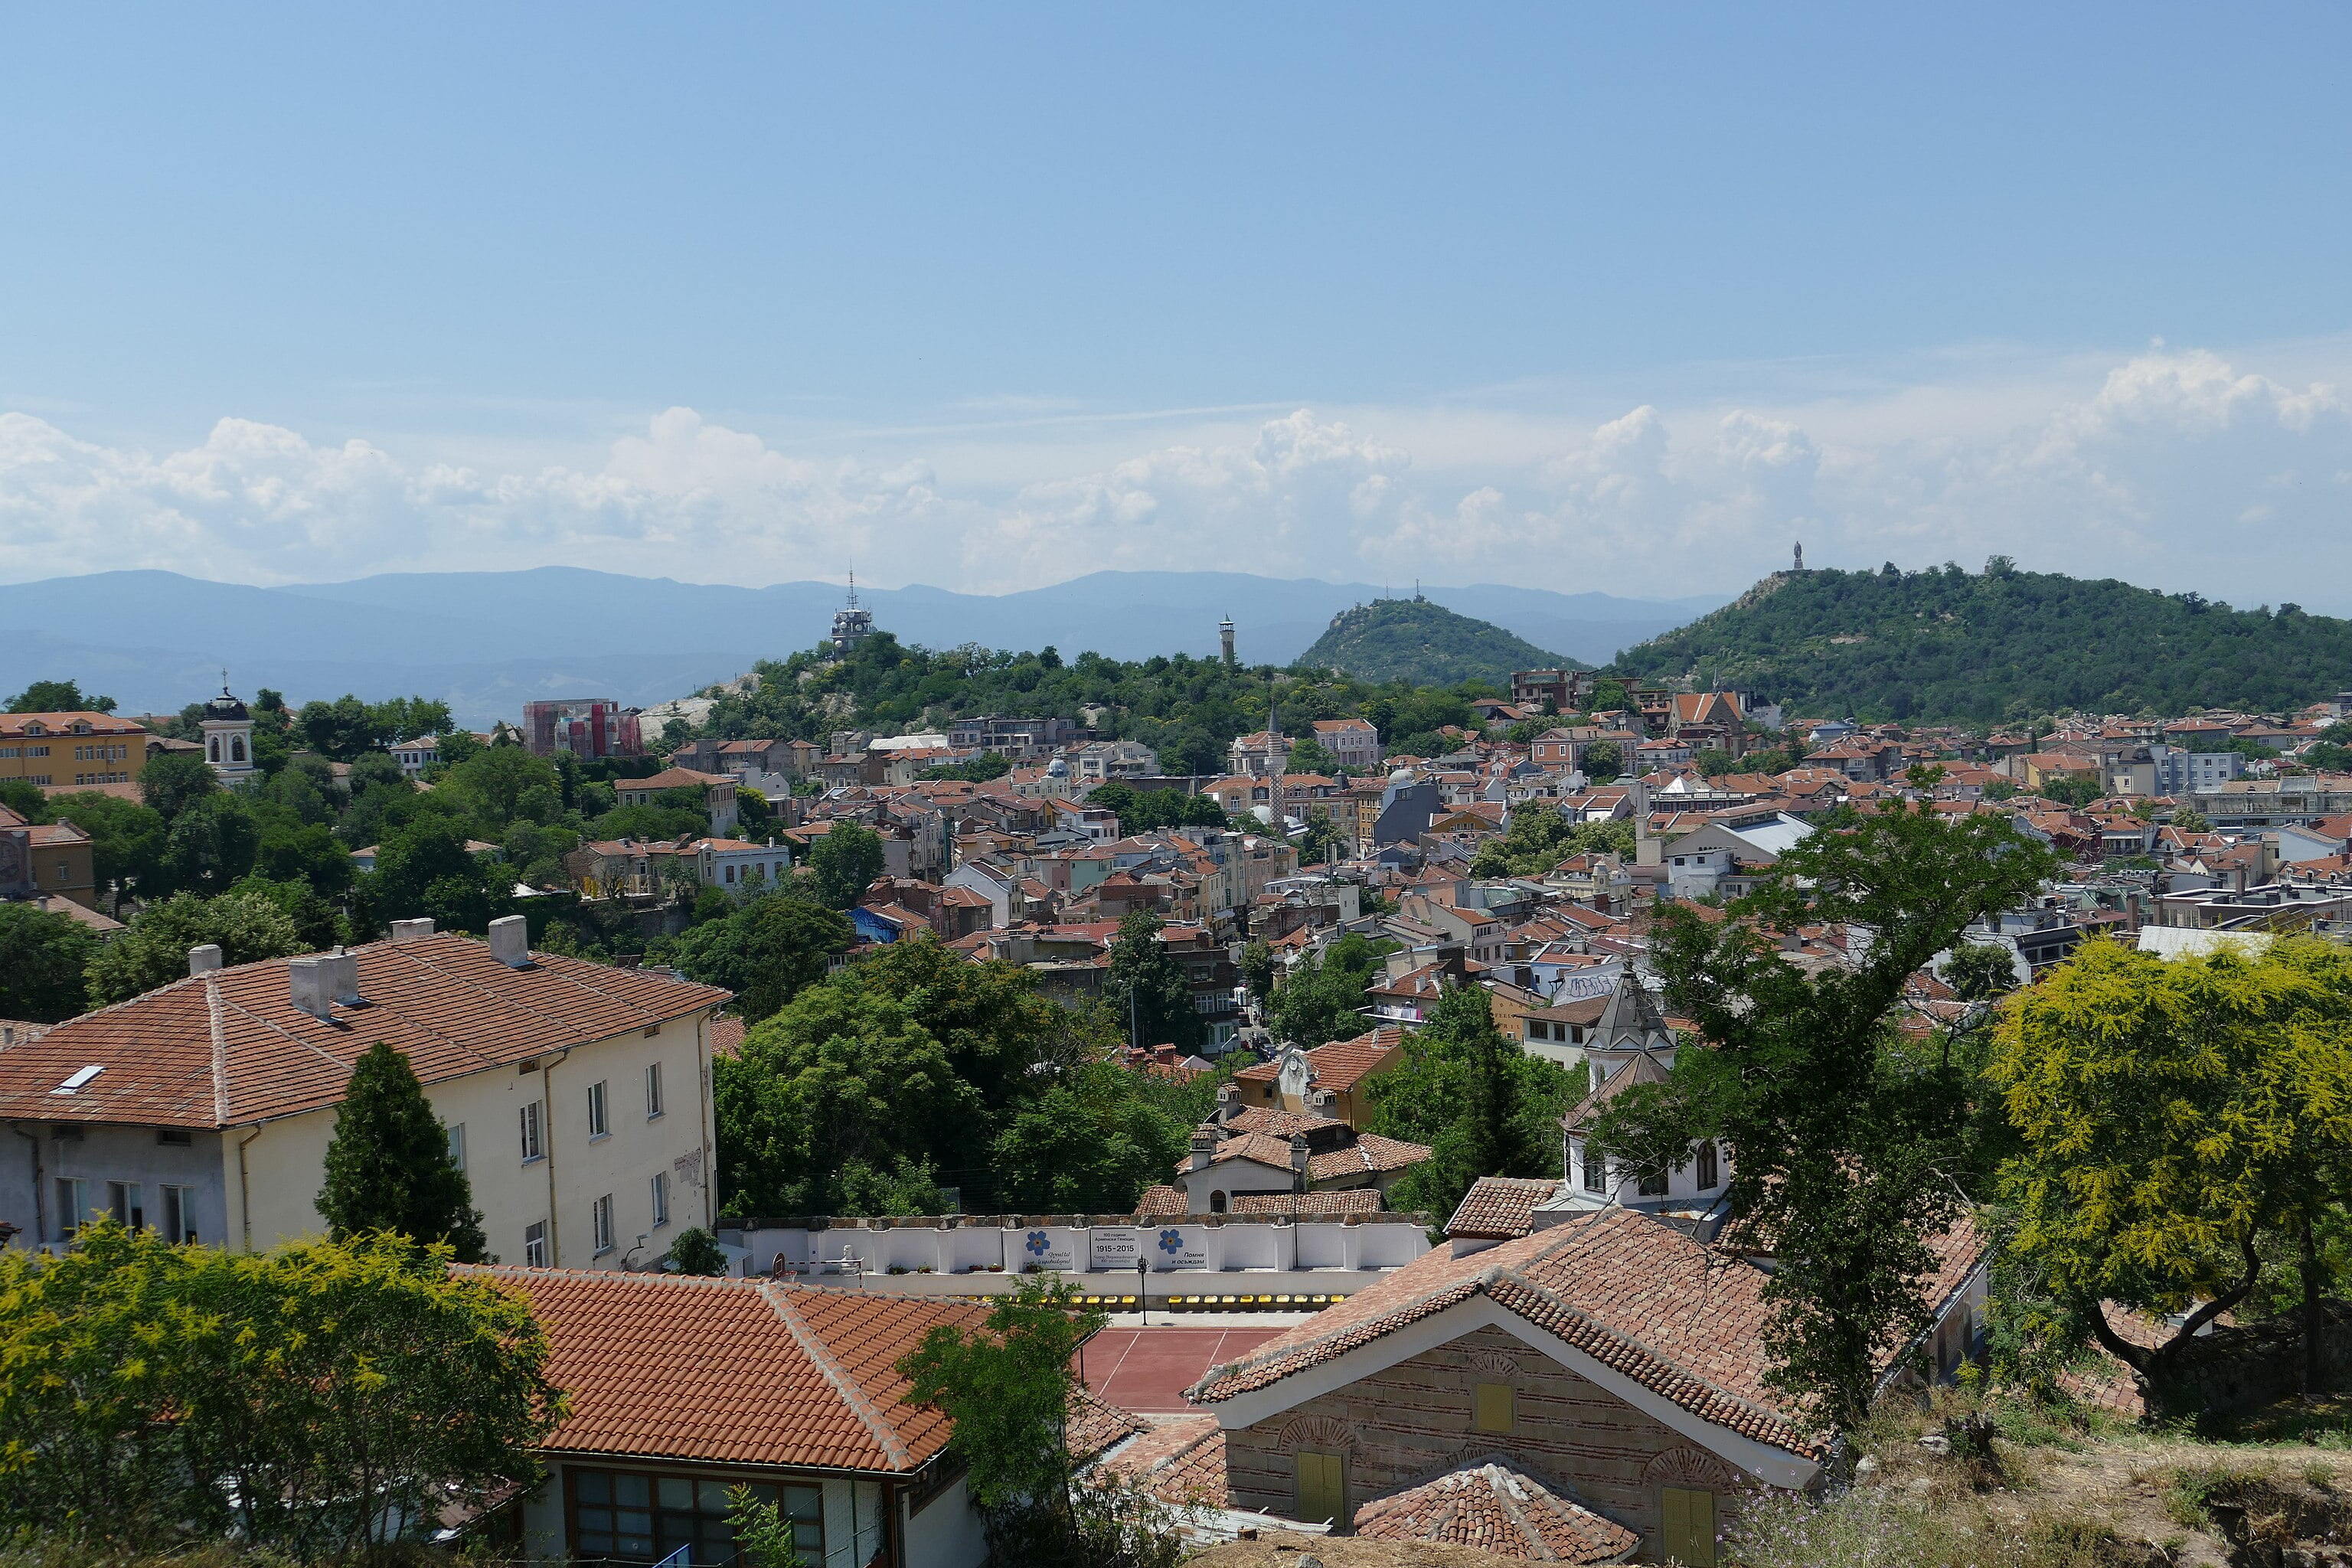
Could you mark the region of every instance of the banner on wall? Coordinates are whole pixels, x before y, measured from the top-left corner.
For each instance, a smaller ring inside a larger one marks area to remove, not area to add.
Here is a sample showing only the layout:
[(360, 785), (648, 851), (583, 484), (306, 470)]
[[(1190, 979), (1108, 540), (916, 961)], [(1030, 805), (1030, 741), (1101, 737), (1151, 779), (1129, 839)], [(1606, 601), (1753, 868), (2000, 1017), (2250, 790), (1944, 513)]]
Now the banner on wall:
[(1164, 1271), (1205, 1269), (1208, 1266), (1203, 1231), (1200, 1227), (1172, 1225), (1158, 1228), (1150, 1233), (1150, 1256), (1154, 1270)]
[(1023, 1233), (1020, 1256), (1013, 1267), (1025, 1270), (1032, 1265), (1046, 1270), (1060, 1272), (1075, 1272), (1077, 1267), (1068, 1231), (1055, 1232), (1038, 1227)]
[(1091, 1231), (1090, 1267), (1095, 1271), (1132, 1271), (1146, 1256), (1151, 1233), (1134, 1226), (1109, 1227), (1098, 1226)]

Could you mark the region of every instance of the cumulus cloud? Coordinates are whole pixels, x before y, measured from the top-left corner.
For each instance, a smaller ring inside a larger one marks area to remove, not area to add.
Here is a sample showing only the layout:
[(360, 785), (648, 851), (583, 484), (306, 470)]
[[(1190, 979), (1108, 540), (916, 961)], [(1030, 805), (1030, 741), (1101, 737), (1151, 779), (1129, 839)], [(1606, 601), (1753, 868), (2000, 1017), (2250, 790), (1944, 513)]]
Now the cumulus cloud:
[(1223, 569), (1344, 578), (1485, 580), (1658, 595), (1734, 589), (1782, 562), (1795, 537), (1819, 564), (1976, 563), (1998, 552), (2035, 566), (2352, 611), (2352, 408), (2326, 384), (2291, 384), (2210, 353), (2159, 348), (2049, 380), (1997, 387), (1915, 383), (1864, 399), (1634, 406), (1580, 422), (1522, 408), (1296, 410), (1269, 419), (1214, 418), (1160, 444), (1126, 425), (1132, 449), (1018, 445), (1012, 436), (976, 463), (971, 433), (926, 450), (919, 437), (800, 451), (680, 406), (662, 411), (586, 462), (498, 472), (358, 440), (323, 445), (283, 427), (224, 417), (196, 447), (163, 453), (101, 446), (27, 414), (0, 414), (0, 580), (145, 565), (251, 581), (312, 580), (373, 571), (568, 563), (705, 580), (763, 581), (835, 574), (853, 557), (868, 577), (1002, 591), (1106, 568)]

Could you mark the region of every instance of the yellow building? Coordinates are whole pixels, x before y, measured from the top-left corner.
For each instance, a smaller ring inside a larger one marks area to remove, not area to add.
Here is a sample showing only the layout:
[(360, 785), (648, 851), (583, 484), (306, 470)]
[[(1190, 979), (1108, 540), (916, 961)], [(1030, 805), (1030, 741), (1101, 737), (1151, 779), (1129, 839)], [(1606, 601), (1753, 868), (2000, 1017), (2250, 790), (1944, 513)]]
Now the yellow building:
[(85, 712), (0, 714), (0, 779), (19, 779), (46, 787), (65, 788), (134, 781), (148, 759), (152, 734), (135, 723), (106, 714)]

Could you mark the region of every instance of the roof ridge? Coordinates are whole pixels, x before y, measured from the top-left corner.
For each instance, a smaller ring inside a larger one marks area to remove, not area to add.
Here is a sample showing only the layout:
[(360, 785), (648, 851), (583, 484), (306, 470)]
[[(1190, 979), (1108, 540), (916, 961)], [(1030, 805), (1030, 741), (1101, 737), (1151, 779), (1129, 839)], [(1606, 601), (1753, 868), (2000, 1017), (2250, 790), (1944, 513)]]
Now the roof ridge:
[(226, 1037), (222, 1018), (223, 1003), (209, 973), (204, 978), (204, 990), (206, 997), (208, 1030), (211, 1047), (210, 1071), (213, 1089), (215, 1123), (224, 1128), (229, 1123), (229, 1101)]
[(915, 1462), (896, 1428), (882, 1416), (871, 1398), (841, 1364), (823, 1341), (790, 1304), (791, 1287), (772, 1282), (761, 1285), (761, 1291), (803, 1352), (834, 1388), (894, 1466), (901, 1470), (912, 1468)]

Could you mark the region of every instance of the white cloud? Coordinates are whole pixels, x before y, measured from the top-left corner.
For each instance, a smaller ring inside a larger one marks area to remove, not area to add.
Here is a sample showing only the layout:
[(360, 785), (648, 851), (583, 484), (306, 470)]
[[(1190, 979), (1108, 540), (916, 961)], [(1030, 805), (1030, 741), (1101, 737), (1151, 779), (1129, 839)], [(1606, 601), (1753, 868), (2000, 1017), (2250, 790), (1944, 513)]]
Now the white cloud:
[(1194, 410), (1181, 437), (1151, 440), (1147, 421), (1016, 422), (999, 437), (965, 424), (950, 434), (778, 440), (670, 407), (589, 460), (512, 468), (358, 441), (325, 446), (283, 427), (224, 417), (196, 447), (161, 454), (92, 443), (30, 413), (0, 414), (0, 580), (145, 565), (252, 581), (311, 580), (384, 570), (576, 563), (693, 579), (759, 582), (837, 574), (853, 557), (868, 578), (1000, 591), (1114, 568), (1212, 568), (1381, 580), (1494, 581), (1634, 593), (1728, 591), (1780, 563), (1797, 536), (1818, 564), (1926, 563), (2007, 552), (2029, 565), (2352, 611), (2352, 408), (2323, 381), (2294, 385), (2209, 352), (2157, 348), (2115, 361), (2070, 361), (2017, 375), (1954, 358), (1864, 395), (1677, 406), (1643, 403), (1581, 421), (1529, 405), (1294, 410), (1276, 417)]

